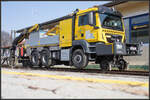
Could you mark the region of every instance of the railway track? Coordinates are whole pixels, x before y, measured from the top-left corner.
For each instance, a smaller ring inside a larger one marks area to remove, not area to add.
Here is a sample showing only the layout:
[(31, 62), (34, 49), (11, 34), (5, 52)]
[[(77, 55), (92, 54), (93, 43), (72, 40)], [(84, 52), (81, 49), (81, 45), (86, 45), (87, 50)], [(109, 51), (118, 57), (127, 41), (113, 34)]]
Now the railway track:
[[(59, 71), (74, 72), (78, 72), (82, 73), (80, 72), (85, 73), (98, 73), (109, 74), (113, 74), (128, 75), (132, 75), (145, 76), (149, 76), (149, 74), (150, 76), (149, 71), (129, 71), (131, 70), (123, 71), (116, 70), (108, 71), (103, 71), (99, 69), (83, 69), (69, 68), (56, 68), (58, 67), (46, 68), (39, 67), (37, 68), (31, 68), (29, 69), (36, 70), (42, 70), (55, 71)], [(14, 66), (13, 69), (27, 69), (30, 67), (25, 67), (17, 65), (18, 66)], [(12, 68), (10, 66), (6, 65), (1, 65), (1, 67), (10, 68)]]

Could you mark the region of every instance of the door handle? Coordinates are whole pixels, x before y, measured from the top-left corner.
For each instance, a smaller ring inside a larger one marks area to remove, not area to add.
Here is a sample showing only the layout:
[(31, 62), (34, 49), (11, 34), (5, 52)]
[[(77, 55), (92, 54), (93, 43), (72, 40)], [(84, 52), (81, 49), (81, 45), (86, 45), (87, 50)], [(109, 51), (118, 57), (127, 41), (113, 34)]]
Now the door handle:
[(85, 34), (81, 33), (81, 37), (85, 36), (83, 35)]

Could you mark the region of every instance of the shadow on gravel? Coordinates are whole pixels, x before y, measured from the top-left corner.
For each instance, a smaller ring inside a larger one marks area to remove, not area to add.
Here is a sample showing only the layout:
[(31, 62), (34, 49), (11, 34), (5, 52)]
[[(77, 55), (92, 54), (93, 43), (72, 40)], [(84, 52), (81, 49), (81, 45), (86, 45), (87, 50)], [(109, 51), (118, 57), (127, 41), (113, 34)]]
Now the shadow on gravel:
[(53, 89), (49, 89), (43, 88), (32, 86), (28, 86), (29, 89), (35, 90), (42, 89), (40, 90), (50, 91), (54, 94), (56, 94), (56, 91), (61, 87), (57, 87)]

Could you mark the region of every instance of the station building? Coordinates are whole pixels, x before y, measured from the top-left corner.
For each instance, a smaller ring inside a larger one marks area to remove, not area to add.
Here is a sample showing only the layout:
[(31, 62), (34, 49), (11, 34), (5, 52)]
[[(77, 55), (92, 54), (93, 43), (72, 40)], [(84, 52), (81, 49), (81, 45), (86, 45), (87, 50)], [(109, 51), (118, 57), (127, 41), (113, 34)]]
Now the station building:
[(125, 29), (126, 33), (126, 37), (127, 43), (136, 43), (143, 42), (143, 54), (141, 56), (131, 57), (126, 57), (126, 58), (132, 66), (133, 65), (149, 65), (149, 0), (145, 1), (138, 1), (120, 0), (114, 0), (114, 1), (104, 4), (104, 6), (110, 7), (115, 9), (122, 13), (124, 21)]

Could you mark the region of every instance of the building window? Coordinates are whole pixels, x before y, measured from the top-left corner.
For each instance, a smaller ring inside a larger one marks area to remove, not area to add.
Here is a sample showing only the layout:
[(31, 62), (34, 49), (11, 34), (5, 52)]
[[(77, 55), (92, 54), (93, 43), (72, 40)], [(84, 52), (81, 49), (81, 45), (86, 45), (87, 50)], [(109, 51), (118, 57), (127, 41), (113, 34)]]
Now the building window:
[(124, 19), (124, 24), (125, 30), (126, 42), (127, 43), (129, 43), (129, 37), (130, 39), (129, 34), (130, 34), (129, 31), (129, 18), (125, 18), (127, 19)]
[(131, 42), (133, 43), (137, 43), (141, 42), (145, 43), (149, 43), (149, 29), (148, 31), (149, 27), (149, 15), (147, 14), (143, 14), (143, 15), (132, 17), (131, 18), (131, 26), (130, 24), (131, 28), (130, 26), (131, 32)]

